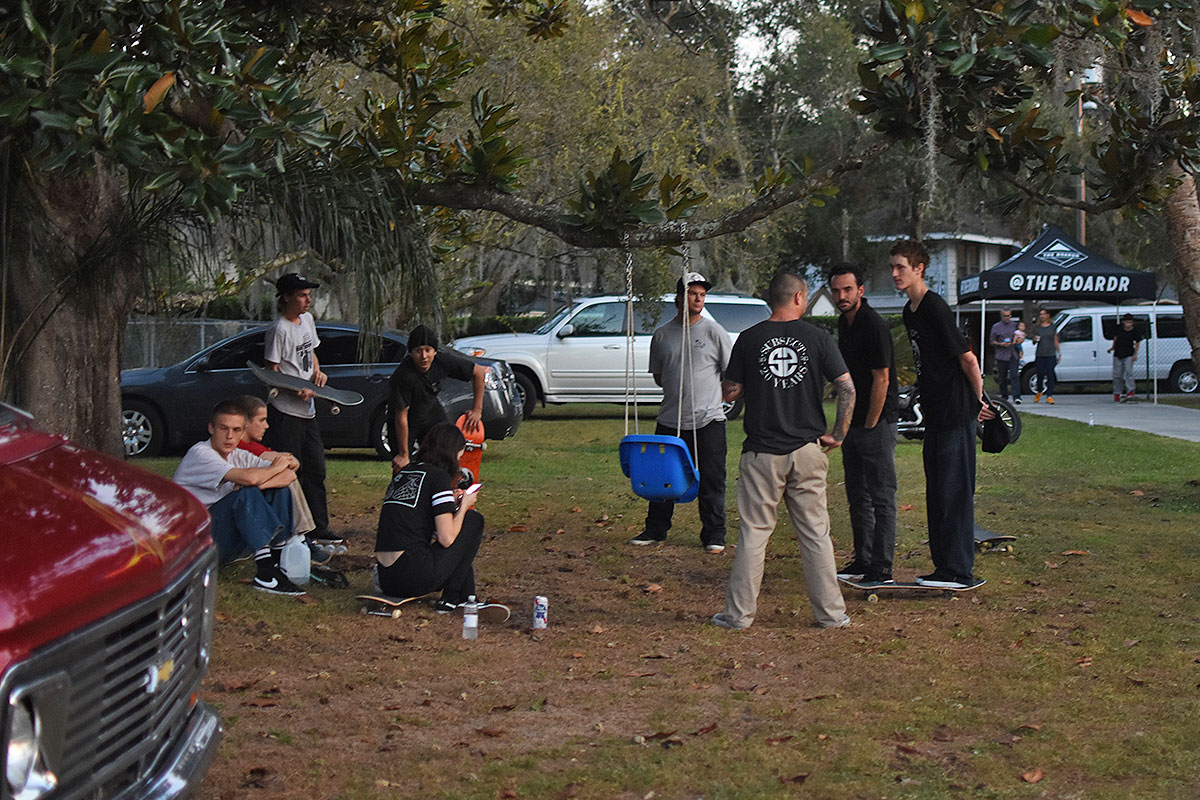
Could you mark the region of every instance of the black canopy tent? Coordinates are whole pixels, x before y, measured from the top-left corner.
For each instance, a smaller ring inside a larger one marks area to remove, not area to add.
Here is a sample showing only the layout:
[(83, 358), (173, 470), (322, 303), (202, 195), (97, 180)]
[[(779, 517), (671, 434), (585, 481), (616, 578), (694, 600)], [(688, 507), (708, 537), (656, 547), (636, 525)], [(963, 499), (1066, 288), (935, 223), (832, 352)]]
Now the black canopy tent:
[[(985, 321), (987, 300), (1097, 302), (1118, 305), (1125, 301), (1137, 299), (1157, 300), (1156, 278), (1154, 274), (1122, 267), (1088, 248), (1054, 225), (1047, 224), (1040, 235), (1015, 254), (992, 269), (961, 279), (958, 284), (959, 305), (977, 301), (981, 302), (980, 331), (980, 367), (982, 371), (987, 331)], [(1157, 325), (1152, 323), (1151, 346), (1157, 348)], [(1153, 391), (1157, 402), (1157, 382)], [(1146, 358), (1147, 370), (1151, 361)]]
[(1124, 268), (1084, 246), (1054, 225), (1046, 225), (1041, 234), (1032, 242), (996, 267), (960, 280), (958, 286), (959, 303), (997, 299), (1017, 300), (1094, 301), (1116, 304), (1129, 299), (1156, 299), (1156, 282), (1154, 274)]

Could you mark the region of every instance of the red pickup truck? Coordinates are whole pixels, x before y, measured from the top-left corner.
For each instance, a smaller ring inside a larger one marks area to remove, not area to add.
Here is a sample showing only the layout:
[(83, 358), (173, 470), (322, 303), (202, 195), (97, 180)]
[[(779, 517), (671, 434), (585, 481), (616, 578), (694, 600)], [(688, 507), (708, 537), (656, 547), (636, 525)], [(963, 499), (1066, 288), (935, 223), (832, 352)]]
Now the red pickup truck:
[(217, 562), (206, 509), (187, 492), (165, 479), (36, 429), (26, 414), (0, 403), (0, 726), (1, 800), (177, 798), (193, 790), (209, 766), (223, 732), (215, 711), (196, 697), (209, 661), (213, 628)]

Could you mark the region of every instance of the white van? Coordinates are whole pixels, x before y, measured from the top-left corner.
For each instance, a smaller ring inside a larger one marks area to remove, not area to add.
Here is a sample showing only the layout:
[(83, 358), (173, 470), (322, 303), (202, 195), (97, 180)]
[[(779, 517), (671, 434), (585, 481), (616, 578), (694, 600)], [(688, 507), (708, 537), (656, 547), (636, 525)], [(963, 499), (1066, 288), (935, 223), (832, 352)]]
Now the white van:
[[(463, 353), (507, 361), (516, 375), (526, 417), (532, 415), (539, 397), (546, 403), (595, 402), (624, 402), (626, 394), (626, 299), (619, 296), (582, 298), (563, 308), (533, 333), (503, 334), (463, 337), (454, 344)], [(639, 403), (661, 403), (662, 392), (648, 372), (650, 340), (655, 329), (676, 316), (672, 294), (655, 303), (634, 303), (634, 373)], [(766, 302), (752, 297), (708, 293), (703, 315), (715, 320), (729, 333), (732, 343), (743, 330), (771, 316)], [(726, 414), (732, 419), (738, 412), (731, 407)]]
[[(1184, 327), (1182, 307), (1176, 304), (1160, 304), (1156, 306), (1139, 305), (1082, 307), (1063, 309), (1053, 319), (1059, 337), (1061, 358), (1055, 373), (1057, 383), (1112, 380), (1112, 355), (1108, 352), (1121, 317), (1128, 313), (1136, 319), (1135, 328), (1142, 336), (1134, 369), (1135, 378), (1140, 382), (1153, 378), (1166, 381), (1165, 390), (1171, 392), (1196, 393), (1200, 386)], [(1032, 394), (1037, 390), (1032, 386), (1035, 378), (1034, 354), (1037, 347), (1030, 338), (1023, 347), (1021, 376), (1023, 393)], [(1152, 326), (1157, 323), (1157, 341), (1152, 340)]]

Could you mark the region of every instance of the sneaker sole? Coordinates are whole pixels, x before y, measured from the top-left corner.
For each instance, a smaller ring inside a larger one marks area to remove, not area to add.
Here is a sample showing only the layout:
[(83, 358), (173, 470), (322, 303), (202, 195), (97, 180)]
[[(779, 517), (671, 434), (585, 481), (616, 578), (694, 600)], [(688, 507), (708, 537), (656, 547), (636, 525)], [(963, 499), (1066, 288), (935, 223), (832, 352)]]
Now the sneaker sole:
[(664, 543), (666, 539), (651, 539), (647, 540), (637, 539), (631, 539), (628, 543), (636, 546), (659, 545)]
[(306, 594), (306, 592), (302, 590), (291, 591), (274, 588), (265, 587), (257, 584), (253, 584), (253, 588), (261, 592), (282, 596), (301, 596)]

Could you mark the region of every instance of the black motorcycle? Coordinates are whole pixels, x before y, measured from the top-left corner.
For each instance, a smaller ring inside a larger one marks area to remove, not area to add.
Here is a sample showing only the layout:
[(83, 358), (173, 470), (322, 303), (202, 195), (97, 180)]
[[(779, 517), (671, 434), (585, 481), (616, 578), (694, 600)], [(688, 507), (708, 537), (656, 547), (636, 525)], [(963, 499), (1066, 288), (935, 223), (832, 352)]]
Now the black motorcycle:
[[(923, 438), (925, 429), (924, 418), (915, 386), (905, 386), (899, 388), (898, 403), (899, 414), (897, 426), (899, 434), (908, 439), (918, 440)], [(1015, 406), (1007, 400), (996, 398), (990, 400), (999, 412), (1000, 418), (1009, 429), (1010, 433), (1009, 444), (1015, 443), (1019, 439), (1022, 428), (1021, 418)]]

